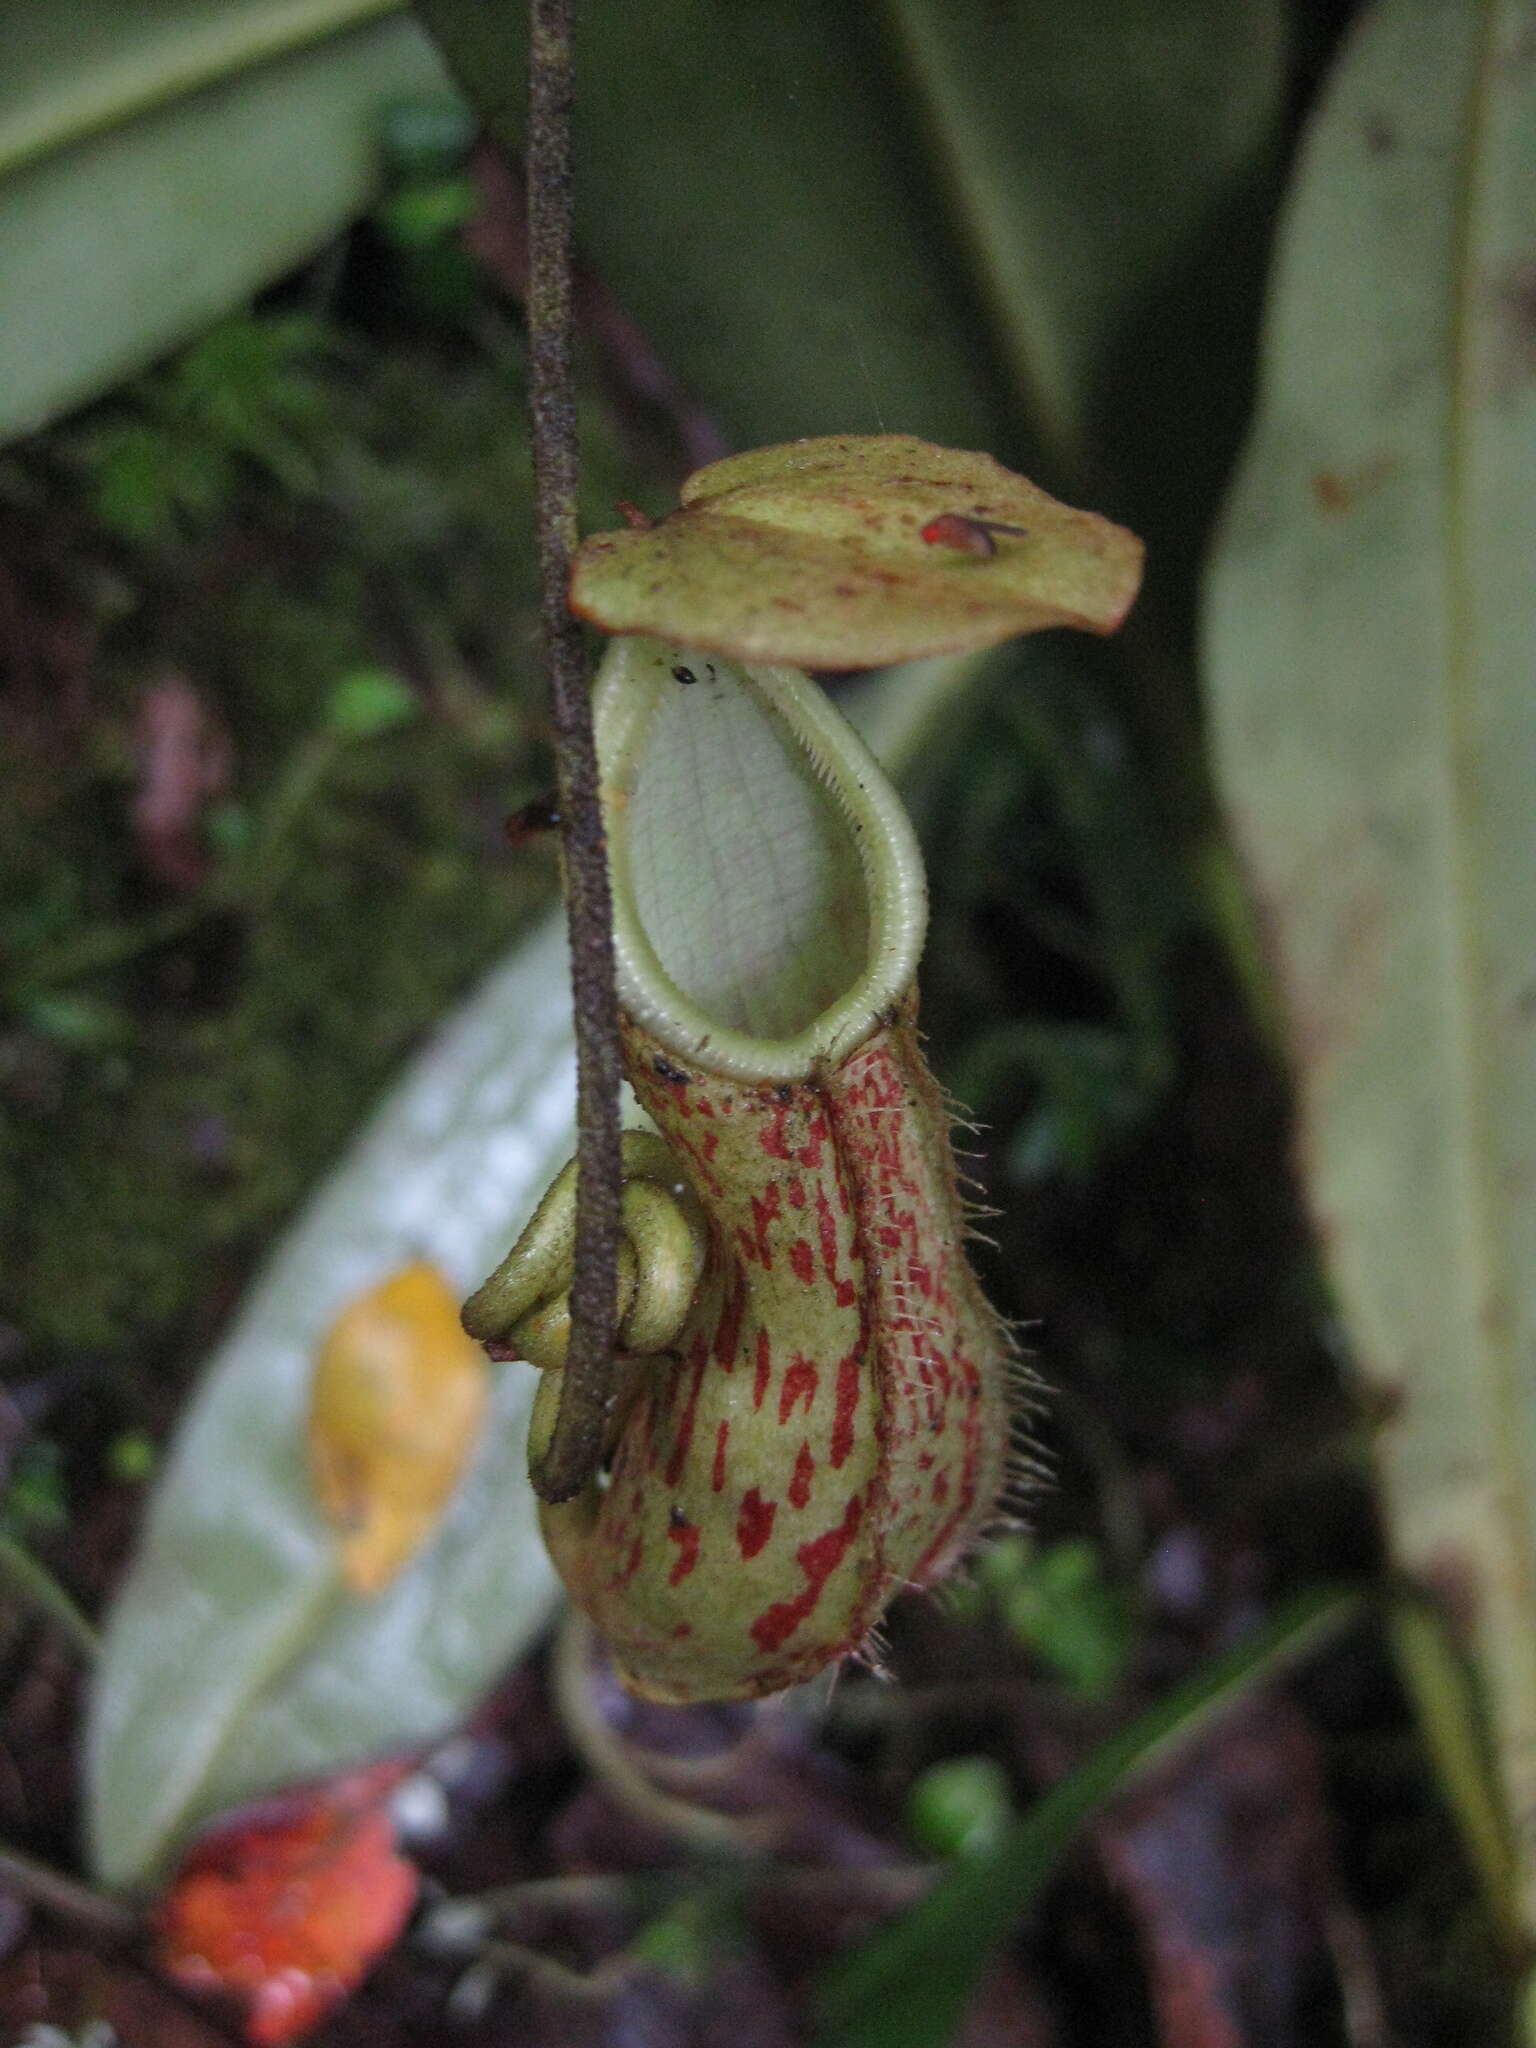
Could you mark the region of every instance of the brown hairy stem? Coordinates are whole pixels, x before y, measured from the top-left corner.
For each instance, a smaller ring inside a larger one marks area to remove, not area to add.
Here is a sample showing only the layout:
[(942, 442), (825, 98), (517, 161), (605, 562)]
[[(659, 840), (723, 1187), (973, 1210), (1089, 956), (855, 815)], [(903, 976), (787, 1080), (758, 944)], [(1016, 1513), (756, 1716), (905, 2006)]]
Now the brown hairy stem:
[(554, 1503), (574, 1496), (596, 1471), (611, 1377), (622, 1176), (619, 1124), (620, 1061), (612, 937), (612, 910), (583, 641), (567, 603), (568, 566), (577, 541), (577, 438), (573, 364), (572, 272), (573, 216), (571, 124), (575, 0), (530, 0), (529, 114), (527, 148), (529, 261), (528, 317), (530, 402), (543, 648), (553, 698), (576, 1036), (578, 1166), (570, 1344), (555, 1430), (532, 1481), (541, 1497)]

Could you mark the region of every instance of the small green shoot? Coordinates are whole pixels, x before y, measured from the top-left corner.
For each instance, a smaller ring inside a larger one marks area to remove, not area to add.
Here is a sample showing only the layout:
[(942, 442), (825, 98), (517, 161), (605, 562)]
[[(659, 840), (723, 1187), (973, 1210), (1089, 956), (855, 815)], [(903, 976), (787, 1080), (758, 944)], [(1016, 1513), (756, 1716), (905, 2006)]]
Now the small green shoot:
[(67, 1526), (69, 1517), (62, 1472), (62, 1457), (58, 1445), (46, 1439), (26, 1444), (16, 1456), (0, 1499), (0, 1532), (18, 1539), (56, 1534)]
[(464, 178), (436, 178), (408, 183), (381, 202), (373, 217), (381, 228), (401, 249), (424, 250), (442, 241), (462, 227), (474, 215), (479, 202), (474, 186)]
[(1036, 1654), (1072, 1693), (1085, 1700), (1101, 1700), (1114, 1692), (1135, 1646), (1132, 1618), (1123, 1594), (1104, 1577), (1099, 1549), (1084, 1539), (1067, 1539), (1040, 1547), (1023, 1537), (1007, 1537), (992, 1546), (978, 1562), (978, 1580), (1010, 1634)]
[(696, 1891), (681, 1898), (646, 1923), (628, 1946), (628, 1958), (691, 1986), (705, 1983), (718, 1960), (722, 1915), (719, 1898)]
[(111, 1478), (122, 1484), (135, 1485), (144, 1484), (152, 1477), (158, 1462), (158, 1451), (153, 1439), (144, 1429), (132, 1428), (120, 1433), (108, 1446), (105, 1463)]
[(995, 1850), (1013, 1813), (1008, 1775), (996, 1761), (984, 1756), (962, 1756), (946, 1759), (929, 1767), (916, 1779), (908, 1795), (905, 1818), (908, 1831), (917, 1847), (949, 1859)]
[(361, 667), (342, 676), (333, 687), (325, 708), (326, 724), (331, 732), (347, 739), (369, 739), (398, 728), (412, 721), (420, 713), (420, 700), (405, 681), (390, 670)]

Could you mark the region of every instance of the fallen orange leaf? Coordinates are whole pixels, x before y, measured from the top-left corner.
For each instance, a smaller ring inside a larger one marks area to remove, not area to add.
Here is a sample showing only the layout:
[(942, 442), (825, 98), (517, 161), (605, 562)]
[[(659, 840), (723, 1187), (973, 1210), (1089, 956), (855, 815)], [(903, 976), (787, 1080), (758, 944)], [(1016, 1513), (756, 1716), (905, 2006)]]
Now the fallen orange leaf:
[(355, 1988), (378, 1957), (395, 1942), (411, 1910), (418, 1888), (417, 1871), (395, 1851), (395, 1829), (386, 1801), (405, 1767), (390, 1765), (369, 1769), (258, 1809), (252, 1817), (221, 1825), (190, 1849), (158, 1914), (158, 1958), (165, 1972), (192, 1991), (232, 1993), (246, 2002), (245, 2035), (255, 2048), (284, 2048), (306, 2033)]

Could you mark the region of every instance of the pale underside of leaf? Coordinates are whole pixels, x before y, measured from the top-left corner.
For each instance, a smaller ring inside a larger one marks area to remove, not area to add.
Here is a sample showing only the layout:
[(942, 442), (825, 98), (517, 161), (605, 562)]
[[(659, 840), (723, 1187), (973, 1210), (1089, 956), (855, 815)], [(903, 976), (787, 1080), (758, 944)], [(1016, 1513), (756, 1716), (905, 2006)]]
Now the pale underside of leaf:
[[(572, 572), (572, 609), (613, 633), (644, 633), (752, 661), (825, 669), (856, 668), (978, 647), (1048, 626), (1074, 626), (1106, 634), (1119, 625), (1140, 581), (1141, 547), (1132, 535), (1098, 516), (1064, 506), (985, 455), (939, 449), (912, 436), (820, 437), (725, 459), (688, 479), (680, 509), (650, 529), (594, 536), (581, 546)], [(924, 538), (924, 529), (945, 516), (978, 523), (991, 537), (992, 553), (974, 554)]]
[(1440, 1593), (1474, 1649), (1490, 1707), (1528, 1928), (1536, 1928), (1536, 1111), (1536, 570), (1536, 11), (1527, 0), (1387, 0), (1361, 23), (1308, 141), (1276, 283), (1259, 423), (1213, 570), (1208, 615), (1208, 663), (1223, 791), (1267, 918), (1299, 1071), (1303, 1171), (1361, 1370), (1385, 1394), (1378, 1449), (1396, 1555)]

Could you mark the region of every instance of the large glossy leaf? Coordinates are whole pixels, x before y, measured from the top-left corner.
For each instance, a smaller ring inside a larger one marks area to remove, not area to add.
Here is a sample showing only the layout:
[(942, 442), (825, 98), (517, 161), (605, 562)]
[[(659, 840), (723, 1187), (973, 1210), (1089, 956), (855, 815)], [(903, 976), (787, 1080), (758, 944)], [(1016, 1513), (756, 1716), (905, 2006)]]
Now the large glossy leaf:
[(0, 269), (7, 307), (0, 329), (0, 443), (109, 388), (300, 261), (365, 204), (379, 176), (379, 132), (384, 110), (400, 96), (448, 90), (436, 53), (407, 15), (380, 0), (174, 0), (126, 6), (119, 0), (2, 0), (0, 15)]
[[(886, 0), (884, 11), (916, 112), (915, 124), (989, 313), (1017, 404), (1039, 433), (1065, 489), (1137, 489), (1136, 511), (1161, 538), (1176, 510), (1197, 517), (1236, 411), (1234, 363), (1244, 349), (1261, 276), (1263, 225), (1285, 85), (1285, 10), (1274, 0), (1081, 0), (1071, 7), (989, 0)], [(1200, 402), (1192, 405), (1192, 365), (1199, 364)]]
[(1395, 1553), (1436, 1591), (1476, 1652), (1500, 1758), (1507, 1816), (1524, 1865), (1519, 1912), (1536, 1928), (1536, 1000), (1536, 305), (1536, 11), (1527, 0), (1385, 0), (1363, 19), (1315, 120), (1286, 222), (1267, 339), (1260, 416), (1210, 579), (1208, 676), (1224, 797), (1260, 901), (1289, 1022), (1299, 1090), (1302, 1169), (1360, 1370), (1376, 1392), (1378, 1450)]
[(652, 527), (597, 535), (583, 543), (572, 566), (571, 607), (611, 633), (646, 633), (745, 660), (824, 669), (851, 669), (992, 645), (1013, 636), (1064, 624), (1104, 633), (1116, 630), (1140, 583), (1142, 550), (1134, 536), (1096, 515), (1066, 507), (985, 455), (943, 449), (911, 436), (816, 436), (710, 464), (685, 480), (680, 508)]
[(196, 1821), (249, 1795), (335, 1770), (451, 1727), (542, 1626), (557, 1596), (525, 1478), (524, 1438), (534, 1376), (518, 1367), (501, 1374), (480, 1448), (436, 1532), (383, 1592), (363, 1598), (342, 1590), (342, 1536), (327, 1523), (309, 1471), (306, 1426), (316, 1356), (341, 1311), (388, 1275), (422, 1258), (440, 1268), (461, 1295), (500, 1259), (569, 1149), (574, 1065), (563, 935), (553, 920), (523, 944), (421, 1055), (271, 1262), (211, 1365), (160, 1482), (143, 1544), (114, 1605), (92, 1700), (88, 1741), (91, 1853), (96, 1872), (112, 1885), (144, 1881)]
[[(816, 433), (903, 430), (956, 446), (997, 446), (1002, 428), (985, 346), (977, 347), (967, 286), (915, 146), (897, 111), (876, 9), (798, 0), (653, 0), (581, 10), (576, 128), (579, 233), (585, 253), (733, 439), (744, 445)], [(526, 8), (463, 0), (423, 0), (419, 7), (472, 100), (514, 146), (521, 140)]]
[[(1179, 436), (1222, 401), (1210, 378), (1192, 407), (1188, 358), (1196, 334), (1235, 324), (1259, 240), (1230, 233), (1235, 201), (1267, 159), (1283, 88), (1279, 0), (1098, 0), (1087, 10), (976, 0), (894, 0), (882, 7), (827, 6), (824, 0), (651, 0), (649, 5), (588, 7), (581, 17), (577, 122), (579, 234), (595, 265), (741, 446), (831, 432), (908, 431), (958, 447), (984, 447), (1070, 485), (1090, 433), (1113, 436), (1128, 405), (1148, 407), (1147, 310), (1173, 323), (1158, 349), (1160, 399), (1173, 387)], [(466, 90), (508, 141), (520, 140), (524, 10), (469, 0), (418, 0)], [(1162, 405), (1163, 448), (1177, 438)]]
[[(654, 0), (583, 8), (578, 39), (577, 222), (581, 247), (737, 447), (828, 433), (906, 431), (956, 447), (987, 449), (1061, 494), (1113, 514), (1149, 540), (1148, 594), (1108, 667), (1137, 666), (1132, 702), (1158, 774), (1197, 830), (1209, 797), (1193, 761), (1192, 580), (1220, 480), (1230, 466), (1246, 409), (1279, 125), (1287, 94), (1283, 0), (1093, 0), (1085, 10), (1030, 0), (885, 0), (878, 6), (828, 6), (825, 0)], [(465, 91), (505, 142), (521, 144), (525, 9), (471, 0), (415, 0)]]

